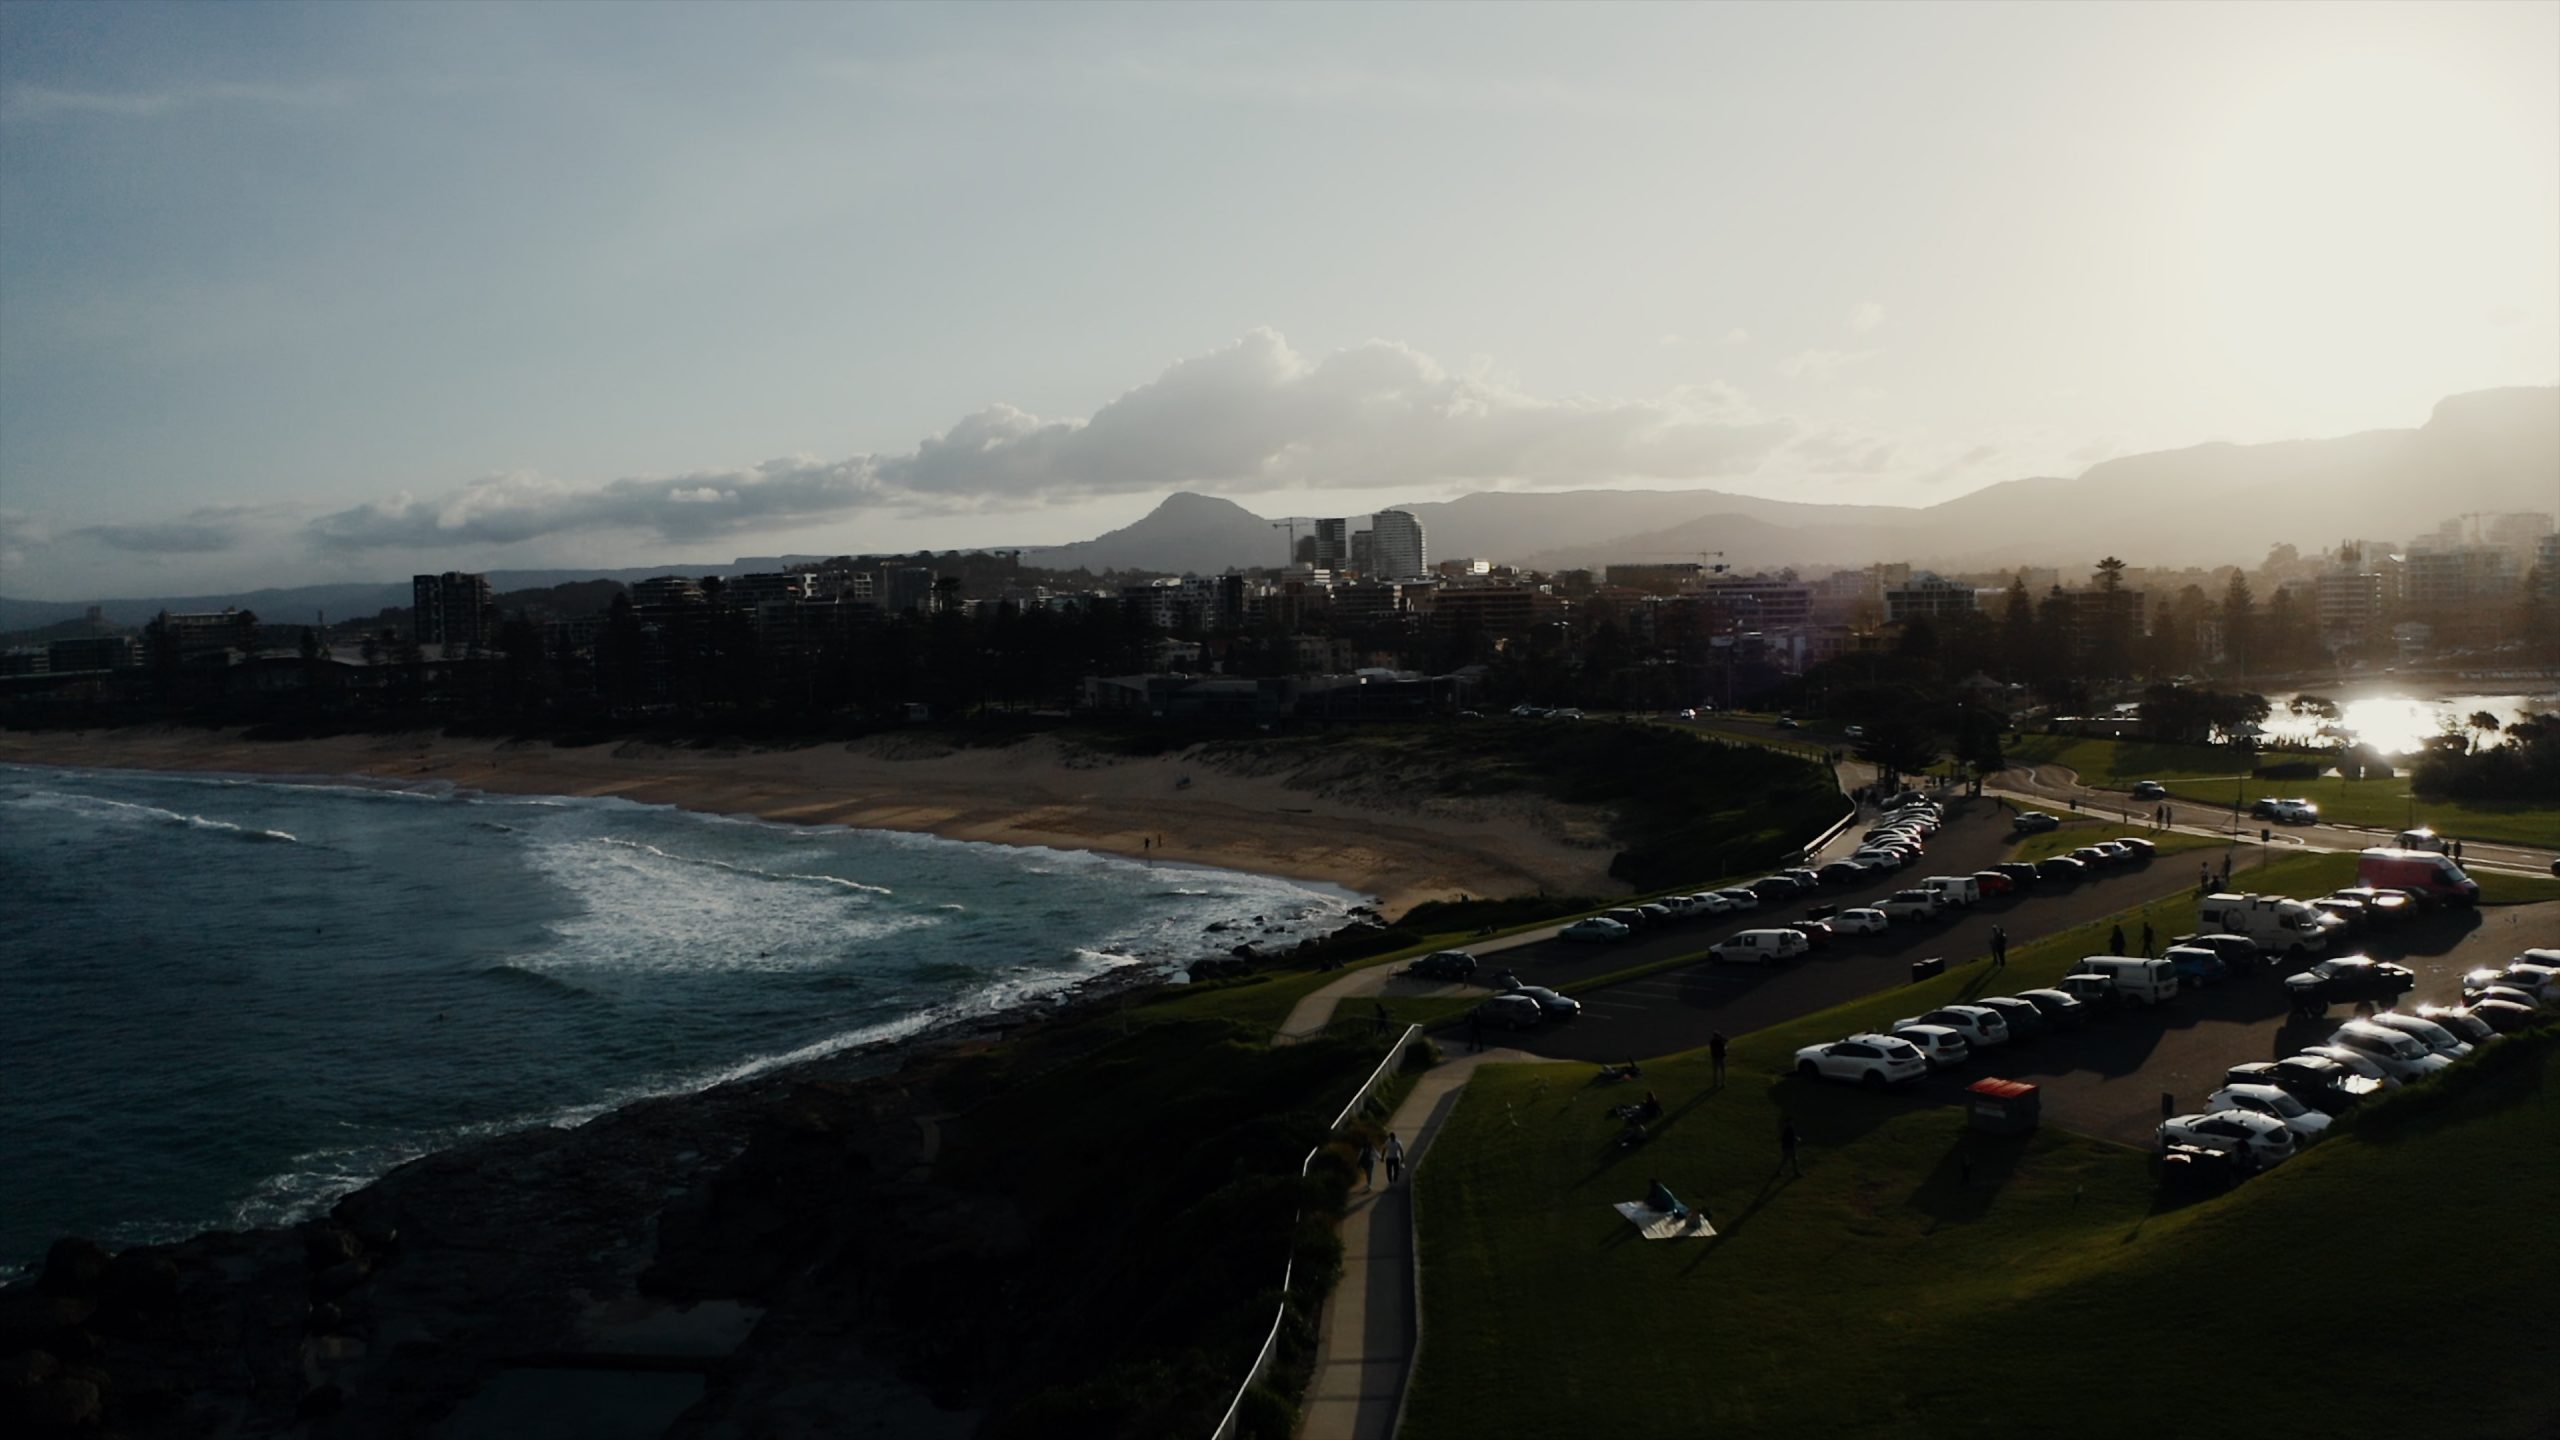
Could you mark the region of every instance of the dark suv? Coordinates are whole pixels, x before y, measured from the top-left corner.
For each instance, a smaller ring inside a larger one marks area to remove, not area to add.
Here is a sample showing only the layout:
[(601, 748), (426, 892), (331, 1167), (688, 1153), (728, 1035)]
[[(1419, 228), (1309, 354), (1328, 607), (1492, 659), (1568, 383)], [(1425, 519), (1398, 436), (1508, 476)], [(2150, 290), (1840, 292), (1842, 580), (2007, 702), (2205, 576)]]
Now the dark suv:
[(1414, 962), (1408, 968), (1408, 973), (1428, 979), (1461, 981), (1473, 978), (1478, 968), (1478, 961), (1472, 955), (1459, 951), (1443, 951), (1429, 954)]

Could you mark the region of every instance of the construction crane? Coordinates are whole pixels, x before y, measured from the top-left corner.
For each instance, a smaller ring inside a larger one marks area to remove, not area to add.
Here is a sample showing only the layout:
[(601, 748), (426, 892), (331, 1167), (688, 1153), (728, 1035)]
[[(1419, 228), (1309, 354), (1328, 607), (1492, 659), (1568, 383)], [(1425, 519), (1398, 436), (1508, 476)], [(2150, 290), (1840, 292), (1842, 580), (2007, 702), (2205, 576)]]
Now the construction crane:
[(1285, 528), (1289, 534), (1289, 542), (1284, 564), (1295, 564), (1297, 559), (1295, 540), (1296, 516), (1281, 520), (1269, 522), (1272, 528)]

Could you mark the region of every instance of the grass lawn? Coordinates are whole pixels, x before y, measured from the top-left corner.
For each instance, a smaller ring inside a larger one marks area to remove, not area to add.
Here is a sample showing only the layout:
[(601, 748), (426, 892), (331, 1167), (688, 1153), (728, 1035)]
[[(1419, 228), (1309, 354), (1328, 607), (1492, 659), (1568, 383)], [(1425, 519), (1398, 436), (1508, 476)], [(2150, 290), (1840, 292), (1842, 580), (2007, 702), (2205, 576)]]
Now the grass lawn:
[[(1714, 1088), (1703, 1056), (1647, 1062), (1648, 1079), (1670, 1109), (1654, 1143), (1629, 1154), (1611, 1145), (1622, 1089), (1589, 1086), (1588, 1067), (1499, 1066), (1480, 1071), (1416, 1179), (1427, 1339), (1404, 1431), (1415, 1440), (1582, 1434), (1614, 1440), (1769, 1434), (2154, 1436), (2188, 1432), (2328, 1437), (2369, 1431), (2376, 1396), (2435, 1396), (2446, 1377), (2478, 1376), (2481, 1346), (2521, 1339), (2542, 1313), (2560, 1168), (2548, 1163), (2560, 1058), (2547, 1040), (2508, 1075), (2403, 1123), (2349, 1133), (2226, 1198), (2170, 1212), (2157, 1208), (2145, 1154), (2051, 1129), (2023, 1139), (1969, 1133), (1958, 1110), (1787, 1075), (1794, 1046), (1985, 987), (1979, 967), (1737, 1041), (1727, 1082)], [(2357, 1315), (2427, 1315), (2426, 1323), (2378, 1323), (2352, 1352), (2353, 1384), (2330, 1362), (2250, 1365), (2245, 1385), (2214, 1388), (2201, 1427), (2194, 1393), (2164, 1380), (2213, 1356), (2265, 1352), (2270, 1336), (2333, 1333), (2349, 1288)], [(2459, 1431), (2472, 1435), (2537, 1435), (2560, 1408), (2560, 1368), (2527, 1363), (2461, 1389)], [(1644, 1243), (1606, 1206), (1641, 1197), (1653, 1176), (1713, 1215), (1719, 1239)], [(2468, 1253), (2462, 1241), (2490, 1213), (2523, 1223), (2515, 1255), (2461, 1267), (2460, 1303), (2446, 1305), (2440, 1268), (2406, 1261)], [(2015, 950), (2005, 989), (2055, 974), (2086, 948), (2071, 934)], [(2250, 883), (2283, 890), (2335, 883), (2337, 856), (2279, 860)], [(1779, 1174), (1777, 1134), (1783, 1116), (1803, 1135), (1805, 1177)], [(2192, 916), (2191, 903), (2152, 907), (2164, 935)], [(2105, 1358), (2132, 1347), (2149, 1362), (2129, 1369)]]
[(2155, 832), (2120, 822), (2083, 819), (2066, 821), (2060, 829), (2027, 836), (2016, 842), (2010, 859), (2029, 862), (2057, 855), (2068, 855), (2072, 850), (2097, 841), (2131, 836), (2152, 842), (2161, 857), (2202, 849), (2220, 849), (2228, 843), (2227, 838), (2176, 832)]

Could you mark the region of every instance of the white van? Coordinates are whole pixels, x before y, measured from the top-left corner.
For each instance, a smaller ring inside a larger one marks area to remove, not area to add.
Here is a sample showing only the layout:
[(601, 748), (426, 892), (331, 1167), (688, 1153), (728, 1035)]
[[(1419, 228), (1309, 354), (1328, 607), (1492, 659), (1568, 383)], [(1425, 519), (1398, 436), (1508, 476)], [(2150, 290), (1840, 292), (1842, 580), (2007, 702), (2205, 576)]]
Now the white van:
[(2120, 1000), (2141, 1005), (2154, 1005), (2177, 997), (2180, 987), (2173, 963), (2166, 959), (2103, 955), (2084, 957), (2074, 968), (2075, 973), (2097, 975), (2108, 979)]
[(2261, 953), (2281, 953), (2293, 958), (2325, 952), (2330, 932), (2344, 923), (2288, 896), (2219, 893), (2206, 896), (2199, 906), (2199, 930), (2240, 935), (2250, 939)]
[(1770, 964), (1775, 961), (1802, 957), (1810, 952), (1810, 942), (1805, 935), (1791, 929), (1753, 929), (1740, 932), (1710, 947), (1709, 955), (1718, 962)]
[(1981, 896), (1979, 882), (1971, 876), (1939, 876), (1924, 878), (1922, 886), (1938, 894), (1944, 904), (1953, 907), (1968, 907), (1979, 903)]

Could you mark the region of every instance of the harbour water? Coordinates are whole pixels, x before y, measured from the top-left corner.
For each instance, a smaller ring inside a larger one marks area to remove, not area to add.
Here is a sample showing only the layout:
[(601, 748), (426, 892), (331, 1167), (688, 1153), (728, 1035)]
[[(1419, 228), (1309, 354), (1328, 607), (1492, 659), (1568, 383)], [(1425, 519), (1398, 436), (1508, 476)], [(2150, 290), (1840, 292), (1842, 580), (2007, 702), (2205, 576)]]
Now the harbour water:
[(1334, 927), (1359, 897), (1260, 876), (877, 831), (785, 826), (622, 802), (96, 770), (0, 768), (0, 1193), (0, 1264), (24, 1264), (64, 1232), (120, 1245), (295, 1218), (410, 1157), (479, 1133), (586, 1119), (632, 1097), (694, 1089), (977, 1013), (1033, 1003), (1117, 967), (1176, 965), (1245, 940), (1274, 945)]

